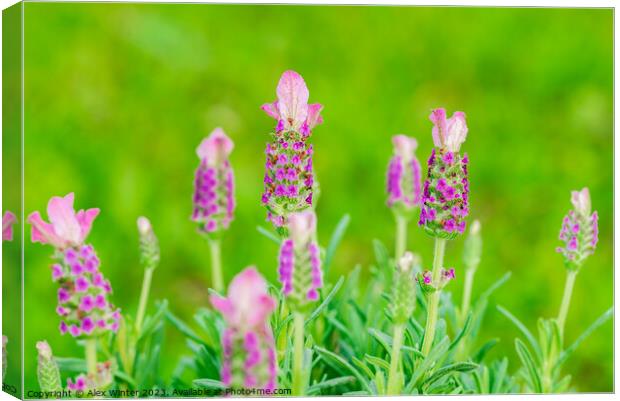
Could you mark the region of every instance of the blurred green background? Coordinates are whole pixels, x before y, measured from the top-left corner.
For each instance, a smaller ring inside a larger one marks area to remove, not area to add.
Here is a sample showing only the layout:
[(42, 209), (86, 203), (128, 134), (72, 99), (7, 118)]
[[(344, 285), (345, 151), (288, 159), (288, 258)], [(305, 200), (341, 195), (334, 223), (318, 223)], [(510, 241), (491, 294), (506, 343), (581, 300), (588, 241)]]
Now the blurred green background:
[[(162, 263), (155, 273), (151, 299), (170, 299), (173, 311), (188, 320), (196, 308), (208, 305), (209, 259), (207, 246), (190, 220), (193, 174), (198, 162), (194, 148), (215, 126), (222, 126), (237, 144), (231, 158), (236, 174), (238, 204), (235, 220), (225, 238), (223, 253), (228, 279), (245, 266), (255, 263), (268, 278), (275, 279), (276, 246), (256, 231), (266, 213), (260, 204), (265, 144), (275, 122), (259, 109), (260, 104), (274, 100), (276, 84), (283, 70), (294, 69), (303, 75), (310, 89), (310, 102), (323, 102), (325, 123), (314, 130), (315, 166), (322, 187), (318, 208), (320, 238), (325, 242), (341, 215), (351, 213), (352, 221), (328, 278), (333, 281), (359, 263), (366, 269), (373, 259), (371, 241), (377, 237), (392, 249), (394, 226), (391, 214), (385, 206), (385, 169), (391, 153), (390, 136), (402, 132), (419, 138), (419, 158), (425, 162), (432, 145), (429, 109), (440, 106), (467, 112), (470, 136), (462, 149), (470, 154), (472, 216), (482, 220), (485, 252), (474, 289), (482, 290), (506, 271), (513, 271), (513, 277), (494, 298), (534, 329), (537, 317), (557, 315), (565, 274), (561, 258), (555, 251), (562, 216), (570, 208), (570, 190), (589, 185), (600, 220), (600, 244), (578, 279), (567, 324), (566, 341), (570, 342), (613, 302), (612, 210), (613, 14), (611, 9), (554, 9), (188, 5), (72, 4), (27, 3), (25, 7), (25, 213), (45, 209), (49, 197), (75, 191), (77, 208), (101, 207), (90, 238), (104, 263), (102, 269), (114, 285), (114, 302), (134, 315), (143, 274), (138, 262), (136, 219), (140, 214), (150, 217), (162, 244)], [(55, 313), (56, 287), (50, 280), (50, 248), (26, 242), (25, 348), (26, 389), (37, 389), (35, 341), (46, 338), (59, 356), (78, 356), (82, 351), (71, 337), (60, 337)], [(589, 338), (566, 367), (579, 391), (612, 391), (612, 325), (608, 323)], [(505, 353), (511, 357), (511, 372), (518, 366), (513, 344), (517, 329), (497, 312), (489, 313), (483, 334), (502, 339), (495, 356)], [(188, 352), (179, 334), (169, 329), (164, 351), (165, 372), (171, 372), (180, 355)], [(409, 244), (430, 266), (433, 241), (412, 223)], [(449, 243), (446, 262), (459, 270), (462, 238)], [(460, 300), (462, 280), (450, 286)]]

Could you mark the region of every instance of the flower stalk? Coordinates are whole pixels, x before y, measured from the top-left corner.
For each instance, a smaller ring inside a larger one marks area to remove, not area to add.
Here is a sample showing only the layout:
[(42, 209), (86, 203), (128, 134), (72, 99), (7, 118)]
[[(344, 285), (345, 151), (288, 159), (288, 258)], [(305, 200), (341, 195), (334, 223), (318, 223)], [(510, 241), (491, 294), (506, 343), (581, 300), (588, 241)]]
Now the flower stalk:
[(577, 271), (573, 270), (569, 270), (567, 273), (564, 290), (563, 296), (560, 308), (557, 319), (558, 324), (560, 329), (560, 333), (564, 333), (564, 328), (568, 312), (572, 296), (573, 289), (577, 274)]
[(90, 338), (85, 341), (85, 358), (87, 366), (87, 372), (88, 376), (95, 377), (97, 373), (97, 338)]
[(304, 350), (304, 331), (305, 319), (303, 314), (299, 312), (294, 312), (294, 343), (293, 366), (292, 391), (294, 396), (305, 396), (305, 385), (303, 364)]
[(387, 388), (387, 395), (398, 395), (400, 387), (399, 383), (401, 382), (399, 372), (398, 372), (400, 364), (400, 354), (403, 343), (404, 325), (402, 324), (398, 324), (394, 326), (394, 331), (391, 355), (390, 365)]
[(221, 241), (218, 239), (213, 239), (209, 238), (208, 241), (210, 251), (211, 259), (211, 263), (212, 283), (213, 287), (216, 291), (221, 293), (224, 289), (224, 283), (222, 270), (221, 251)]
[(136, 317), (136, 331), (140, 333), (146, 310), (154, 270), (158, 266), (160, 259), (160, 250), (158, 240), (154, 233), (151, 223), (146, 217), (139, 217), (137, 221), (138, 230), (140, 238), (140, 259), (141, 263), (144, 267), (144, 274), (140, 296), (138, 309)]
[[(424, 356), (428, 356), (429, 353), (432, 347), (437, 323), (439, 302), (440, 299), (441, 287), (437, 287), (430, 295), (427, 312), (427, 317), (424, 337), (421, 351)], [(432, 281), (436, 283), (440, 282), (441, 280), (443, 262), (445, 251), (446, 240), (442, 238), (435, 238), (433, 269), (432, 272)]]

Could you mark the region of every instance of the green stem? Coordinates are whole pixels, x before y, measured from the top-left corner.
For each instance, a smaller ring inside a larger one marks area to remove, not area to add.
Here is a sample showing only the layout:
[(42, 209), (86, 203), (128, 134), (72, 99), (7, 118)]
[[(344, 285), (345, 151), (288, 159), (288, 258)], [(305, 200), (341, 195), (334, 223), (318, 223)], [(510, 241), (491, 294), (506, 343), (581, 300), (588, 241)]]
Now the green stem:
[(564, 327), (572, 295), (574, 285), (577, 274), (577, 271), (569, 270), (567, 274), (562, 302), (560, 308), (557, 320), (560, 330), (561, 335), (563, 336)]
[(304, 329), (305, 319), (302, 313), (296, 312), (294, 314), (294, 344), (293, 367), (293, 373), (292, 392), (294, 396), (303, 396), (305, 392), (305, 386), (303, 382), (303, 371), (304, 337)]
[(396, 218), (396, 234), (395, 257), (397, 262), (404, 254), (406, 250), (407, 236), (407, 227), (408, 223), (407, 219), (402, 216), (396, 215), (395, 220)]
[(97, 338), (88, 338), (85, 343), (85, 356), (87, 367), (87, 371), (88, 375), (94, 378), (97, 373)]
[(464, 281), (464, 289), (461, 309), (460, 316), (461, 321), (461, 325), (464, 324), (467, 315), (469, 311), (471, 300), (471, 295), (473, 284), (474, 275), (475, 273), (475, 269), (467, 269)]
[(439, 287), (441, 271), (445, 251), (446, 239), (436, 238), (435, 241), (432, 277), (433, 285), (437, 286), (436, 290), (430, 294), (428, 305), (426, 326), (424, 336), (422, 348), (422, 355), (427, 356), (431, 349), (434, 338), (438, 314), (438, 310), (440, 295), (441, 291)]
[(400, 365), (400, 353), (402, 346), (404, 329), (404, 325), (400, 324), (394, 326), (394, 332), (392, 348), (388, 381), (387, 388), (387, 395), (398, 395), (400, 390), (398, 374), (398, 369)]
[(211, 255), (211, 261), (212, 283), (213, 287), (218, 293), (222, 293), (224, 290), (224, 286), (222, 273), (221, 254), (221, 247), (220, 240), (214, 239), (208, 239), (209, 243)]
[(145, 268), (144, 274), (138, 309), (136, 320), (136, 332), (140, 333), (141, 328), (145, 314), (148, 300), (152, 277), (153, 272), (154, 268)]

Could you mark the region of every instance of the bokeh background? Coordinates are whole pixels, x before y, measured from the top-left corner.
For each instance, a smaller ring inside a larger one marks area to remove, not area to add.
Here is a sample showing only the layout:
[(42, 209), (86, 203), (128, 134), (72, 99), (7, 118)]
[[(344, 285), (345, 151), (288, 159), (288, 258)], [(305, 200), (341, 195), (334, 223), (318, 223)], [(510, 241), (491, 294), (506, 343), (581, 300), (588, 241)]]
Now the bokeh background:
[[(566, 341), (570, 342), (613, 302), (612, 210), (613, 15), (610, 9), (554, 9), (194, 5), (68, 4), (26, 3), (25, 8), (25, 213), (45, 209), (49, 197), (75, 191), (77, 208), (101, 207), (90, 238), (103, 260), (103, 270), (113, 283), (115, 303), (134, 315), (143, 273), (138, 261), (136, 217), (150, 216), (161, 242), (162, 262), (155, 274), (151, 299), (170, 299), (173, 311), (187, 320), (199, 306), (208, 306), (209, 258), (207, 246), (190, 220), (193, 174), (198, 162), (194, 148), (215, 126), (222, 126), (237, 144), (231, 158), (236, 172), (238, 205), (234, 223), (224, 238), (223, 253), (227, 279), (249, 264), (256, 264), (267, 277), (275, 280), (276, 246), (256, 231), (266, 215), (260, 204), (265, 144), (275, 122), (259, 109), (260, 104), (275, 100), (275, 87), (282, 71), (293, 68), (303, 75), (310, 89), (310, 102), (323, 102), (325, 123), (314, 130), (315, 164), (322, 191), (318, 206), (319, 236), (325, 242), (340, 217), (347, 212), (353, 219), (327, 279), (334, 280), (360, 262), (366, 272), (373, 259), (371, 241), (376, 238), (393, 247), (393, 218), (385, 206), (385, 170), (391, 151), (390, 136), (400, 132), (418, 137), (420, 160), (426, 160), (432, 145), (429, 111), (439, 106), (467, 112), (470, 134), (463, 148), (470, 156), (472, 216), (482, 220), (485, 252), (474, 289), (481, 290), (509, 270), (514, 276), (493, 298), (534, 329), (537, 318), (557, 315), (565, 274), (561, 258), (555, 251), (562, 216), (570, 208), (570, 190), (588, 186), (600, 218), (600, 244), (578, 278), (567, 324)], [(50, 248), (26, 242), (25, 348), (26, 389), (36, 389), (34, 342), (46, 338), (59, 356), (78, 356), (82, 351), (71, 337), (60, 337), (54, 308), (57, 287), (50, 280)], [(589, 338), (566, 367), (579, 391), (612, 391), (612, 326), (609, 322)], [(508, 354), (512, 372), (519, 365), (513, 346), (517, 330), (499, 312), (489, 313), (483, 333), (502, 340), (494, 355)], [(164, 350), (165, 372), (171, 372), (180, 355), (188, 353), (181, 336), (169, 329)], [(409, 244), (430, 265), (433, 241), (412, 223)], [(447, 263), (459, 269), (462, 238), (448, 246)], [(462, 280), (450, 285), (459, 300)]]

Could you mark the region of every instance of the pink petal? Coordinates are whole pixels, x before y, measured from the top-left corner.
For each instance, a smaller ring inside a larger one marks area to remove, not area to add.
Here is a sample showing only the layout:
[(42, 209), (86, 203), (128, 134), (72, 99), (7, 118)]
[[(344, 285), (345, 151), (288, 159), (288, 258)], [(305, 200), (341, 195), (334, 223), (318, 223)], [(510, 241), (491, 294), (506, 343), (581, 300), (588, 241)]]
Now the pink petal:
[(394, 148), (395, 154), (399, 156), (403, 159), (407, 161), (412, 159), (417, 148), (418, 144), (415, 138), (400, 134), (392, 137), (392, 141)]
[(65, 242), (55, 234), (54, 230), (52, 225), (43, 221), (38, 211), (30, 214), (27, 219), (27, 222), (32, 225), (31, 238), (31, 242), (38, 242), (44, 244), (49, 243), (54, 246), (62, 248), (65, 244)]
[(462, 143), (465, 141), (468, 132), (468, 128), (466, 124), (465, 113), (458, 111), (452, 114), (454, 115), (447, 121), (446, 131), (445, 132), (444, 143), (448, 149), (453, 152), (458, 152)]
[(12, 227), (15, 223), (17, 219), (15, 215), (11, 211), (6, 211), (2, 219), (2, 241), (12, 241), (13, 237), (13, 231)]
[(248, 267), (240, 273), (235, 276), (228, 289), (228, 299), (234, 304), (235, 310), (235, 315), (233, 319), (236, 323), (244, 323), (250, 326), (254, 326), (264, 321), (266, 317), (272, 310), (264, 299), (264, 297), (268, 297), (266, 281), (258, 272), (255, 267)]
[(77, 220), (73, 206), (74, 198), (74, 194), (70, 193), (63, 198), (54, 196), (50, 199), (47, 210), (50, 221), (57, 236), (75, 245), (80, 244), (81, 240), (81, 227)]
[(309, 92), (304, 80), (296, 71), (288, 70), (283, 73), (278, 84), (276, 92), (278, 97), (277, 107), (280, 112), (280, 115), (291, 128), (296, 129), (306, 120), (308, 112), (308, 104)]
[(228, 320), (229, 316), (230, 318), (234, 312), (234, 307), (228, 299), (212, 294), (209, 298), (212, 305), (216, 309)]
[(323, 105), (317, 103), (315, 104), (308, 104), (308, 110), (307, 123), (310, 130), (311, 130), (317, 125), (323, 123), (323, 118), (320, 114), (323, 108)]
[(88, 235), (91, 229), (94, 220), (98, 215), (101, 209), (96, 208), (92, 208), (85, 211), (81, 210), (77, 213), (76, 217), (79, 224), (81, 228), (81, 238), (80, 242), (83, 242)]
[(277, 106), (277, 101), (276, 101), (272, 103), (267, 103), (262, 105), (261, 108), (264, 111), (271, 117), (277, 120), (281, 119), (280, 118), (280, 115)]
[(302, 211), (303, 212), (292, 213), (289, 217), (289, 226), (290, 236), (296, 244), (306, 244), (314, 234), (316, 229), (316, 215), (312, 210)]
[(234, 143), (225, 133), (222, 128), (217, 127), (206, 139), (205, 137), (197, 149), (197, 155), (202, 160), (207, 160), (207, 163), (213, 166), (220, 164), (228, 158), (234, 147)]
[(432, 111), (429, 117), (434, 125), (432, 132), (433, 140), (435, 146), (439, 148), (443, 147), (444, 143), (447, 123), (446, 116), (446, 112), (444, 108), (439, 108)]

